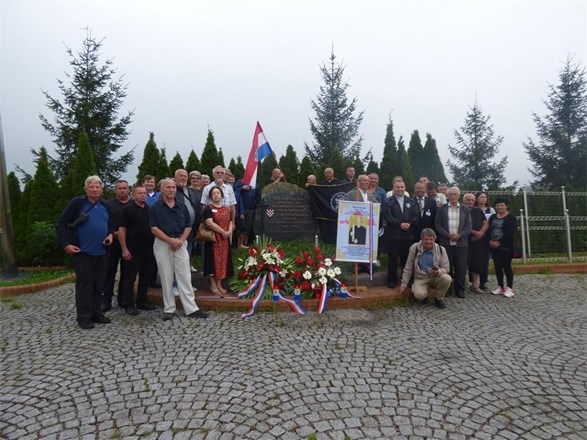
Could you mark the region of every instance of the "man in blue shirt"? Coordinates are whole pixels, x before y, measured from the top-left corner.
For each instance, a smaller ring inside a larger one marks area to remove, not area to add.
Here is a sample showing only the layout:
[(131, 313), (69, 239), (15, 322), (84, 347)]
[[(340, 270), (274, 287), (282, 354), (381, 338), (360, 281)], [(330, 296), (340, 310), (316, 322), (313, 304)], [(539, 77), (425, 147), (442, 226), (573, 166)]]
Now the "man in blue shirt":
[(56, 225), (56, 229), (59, 241), (65, 252), (72, 256), (76, 275), (75, 299), (78, 325), (83, 329), (90, 329), (94, 327), (94, 323), (106, 324), (112, 322), (101, 312), (102, 293), (107, 267), (108, 257), (106, 247), (111, 245), (113, 241), (113, 232), (110, 220), (110, 211), (108, 205), (101, 200), (103, 189), (103, 181), (97, 176), (89, 176), (85, 182), (85, 196), (76, 197), (71, 200), (63, 212)]

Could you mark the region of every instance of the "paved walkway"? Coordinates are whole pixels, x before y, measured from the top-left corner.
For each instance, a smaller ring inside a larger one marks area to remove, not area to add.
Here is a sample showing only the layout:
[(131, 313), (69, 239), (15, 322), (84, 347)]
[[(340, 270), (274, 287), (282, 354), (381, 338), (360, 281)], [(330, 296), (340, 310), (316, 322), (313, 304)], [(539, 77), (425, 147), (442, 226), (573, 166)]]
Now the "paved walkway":
[(341, 310), (301, 317), (290, 313), (267, 313), (244, 320), (235, 313), (214, 313), (204, 322), (179, 317), (164, 323), (154, 311), (131, 318), (118, 309), (109, 314), (114, 323), (83, 331), (74, 324), (73, 285), (0, 301), (0, 438), (12, 439), (63, 438), (104, 439), (432, 439), (585, 439), (587, 435), (586, 275), (534, 275), (517, 277), (518, 295), (512, 299), (487, 295), (470, 295), (464, 299), (449, 298), (446, 311), (420, 305), (371, 310)]

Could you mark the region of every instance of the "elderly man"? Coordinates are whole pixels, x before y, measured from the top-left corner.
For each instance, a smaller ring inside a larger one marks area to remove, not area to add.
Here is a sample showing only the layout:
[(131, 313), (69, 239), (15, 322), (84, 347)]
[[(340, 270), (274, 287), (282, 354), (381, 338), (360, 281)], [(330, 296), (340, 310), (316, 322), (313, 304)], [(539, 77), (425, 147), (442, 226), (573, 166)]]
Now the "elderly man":
[(389, 259), (388, 264), (388, 288), (395, 288), (397, 283), (397, 263), (399, 258), (402, 270), (405, 266), (410, 247), (414, 241), (414, 230), (419, 222), (420, 217), (418, 208), (414, 199), (406, 195), (405, 184), (402, 180), (396, 179), (393, 188), (393, 195), (387, 199), (383, 207), (383, 218), (385, 222), (385, 238), (387, 245)]
[(189, 213), (185, 204), (176, 201), (176, 183), (171, 179), (164, 179), (161, 185), (161, 199), (150, 210), (150, 223), (151, 231), (155, 237), (153, 249), (161, 280), (164, 306), (163, 320), (171, 320), (176, 310), (175, 297), (173, 291), (173, 281), (175, 276), (180, 300), (187, 318), (207, 318), (207, 314), (199, 310), (195, 302), (193, 289), (191, 283), (191, 278), (189, 256), (187, 249), (187, 240), (192, 230)]
[(266, 179), (265, 184), (265, 185), (269, 185), (271, 184), (280, 182), (284, 180), (284, 176), (280, 168), (275, 168), (274, 170), (273, 168), (270, 178)]
[(350, 201), (370, 202), (374, 203), (378, 203), (378, 201), (372, 193), (368, 192), (370, 181), (368, 176), (363, 174), (358, 177), (357, 182), (356, 188), (353, 189), (346, 194), (344, 199)]
[(464, 205), (459, 204), (459, 200), (461, 192), (458, 187), (451, 187), (448, 191), (448, 203), (438, 209), (435, 221), (435, 228), (438, 235), (439, 244), (446, 248), (450, 263), (451, 275), (454, 281), (454, 288), (456, 296), (464, 299), (466, 286), (465, 282), (467, 263), (468, 237), (471, 232), (472, 224), (469, 208)]
[[(179, 169), (175, 171), (176, 195), (176, 200), (180, 203), (185, 204), (189, 213), (191, 231), (195, 231), (199, 225), (201, 220), (200, 202), (201, 194), (188, 187), (188, 172), (184, 169)], [(194, 235), (193, 232), (188, 235), (187, 247), (190, 261), (193, 253)], [(196, 273), (196, 269), (190, 265), (190, 270)]]
[(230, 208), (232, 225), (236, 225), (235, 218), (236, 220), (236, 205), (237, 203), (233, 188), (232, 186), (224, 182), (225, 168), (221, 165), (217, 165), (213, 170), (214, 181), (213, 181), (204, 188), (201, 199), (202, 208), (210, 204), (211, 202), (209, 195), (211, 189), (216, 186), (222, 189), (223, 195), (224, 193), (223, 205)]
[[(121, 305), (129, 315), (134, 316), (138, 314), (138, 309), (145, 310), (154, 310), (155, 306), (148, 303), (147, 294), (155, 263), (153, 252), (153, 245), (154, 237), (151, 232), (149, 217), (149, 207), (146, 203), (146, 189), (140, 185), (133, 187), (133, 200), (122, 211), (119, 230), (119, 240), (122, 251), (122, 257), (126, 263), (122, 275), (122, 284), (120, 288), (119, 295)], [(138, 288), (138, 297), (135, 303), (134, 288), (137, 273), (139, 277)]]
[(65, 252), (72, 256), (76, 277), (75, 295), (77, 322), (82, 329), (90, 329), (94, 327), (94, 323), (106, 324), (112, 322), (101, 312), (102, 293), (107, 267), (107, 253), (106, 246), (111, 246), (113, 239), (113, 231), (110, 222), (110, 208), (101, 198), (103, 191), (103, 181), (96, 175), (87, 177), (85, 184), (86, 195), (74, 198), (70, 201), (56, 224), (56, 230), (59, 241)]
[(339, 179), (335, 178), (333, 168), (329, 167), (327, 167), (324, 171), (324, 173), (325, 179), (324, 179), (318, 183), (321, 185), (337, 185), (343, 183)]
[(306, 179), (305, 187), (307, 188), (311, 185), (315, 185), (317, 184), (317, 180), (315, 175), (312, 174), (307, 176), (307, 181)]
[(108, 251), (108, 266), (102, 294), (102, 311), (105, 312), (112, 308), (112, 300), (114, 296), (115, 279), (120, 263), (120, 276), (118, 286), (118, 305), (121, 306), (121, 301), (120, 294), (126, 262), (122, 257), (122, 250), (118, 238), (118, 231), (123, 208), (129, 204), (130, 200), (130, 190), (128, 182), (123, 179), (118, 179), (115, 183), (114, 191), (115, 197), (107, 201), (110, 209), (110, 220), (114, 233), (114, 240)]
[(403, 294), (413, 276), (414, 281), (412, 287), (412, 291), (414, 296), (417, 300), (424, 301), (428, 299), (432, 288), (435, 290), (434, 300), (437, 307), (443, 309), (447, 307), (444, 301), (445, 295), (451, 284), (452, 280), (449, 274), (449, 261), (446, 251), (439, 245), (435, 243), (436, 237), (436, 233), (431, 228), (424, 228), (421, 234), (421, 240), (410, 247), (408, 257), (403, 272), (400, 289), (400, 293)]

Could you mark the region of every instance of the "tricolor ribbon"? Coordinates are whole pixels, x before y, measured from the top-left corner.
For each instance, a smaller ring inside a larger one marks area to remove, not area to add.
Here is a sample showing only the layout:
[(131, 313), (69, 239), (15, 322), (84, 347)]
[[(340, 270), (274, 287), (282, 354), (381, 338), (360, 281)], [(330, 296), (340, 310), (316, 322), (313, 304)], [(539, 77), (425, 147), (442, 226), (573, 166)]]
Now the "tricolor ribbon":
[(296, 314), (304, 315), (305, 311), (301, 307), (301, 306), (294, 301), (286, 298), (282, 294), (278, 287), (275, 283), (277, 276), (275, 273), (269, 273), (269, 283), (273, 292), (274, 298), (277, 298), (277, 301), (283, 301), (287, 303), (292, 309)]
[[(257, 285), (257, 292), (254, 297), (249, 311), (241, 315), (241, 317), (249, 317), (255, 314), (257, 308), (263, 297), (263, 295), (267, 282), (267, 275), (260, 276), (260, 274), (256, 281), (253, 283)], [(240, 298), (246, 296), (246, 292), (242, 292), (242, 293), (237, 296)], [(254, 288), (250, 288), (248, 293), (250, 293)]]
[(346, 285), (344, 284), (339, 280), (335, 278), (334, 280), (340, 287), (342, 291), (342, 287), (343, 288), (347, 289), (347, 295), (352, 298), (359, 299), (361, 299), (361, 297), (357, 296), (351, 294), (346, 287)]
[(327, 285), (325, 282), (322, 286), (322, 290), (319, 303), (318, 310), (318, 314), (320, 314), (324, 313), (326, 309), (327, 297), (328, 297), (327, 292)]

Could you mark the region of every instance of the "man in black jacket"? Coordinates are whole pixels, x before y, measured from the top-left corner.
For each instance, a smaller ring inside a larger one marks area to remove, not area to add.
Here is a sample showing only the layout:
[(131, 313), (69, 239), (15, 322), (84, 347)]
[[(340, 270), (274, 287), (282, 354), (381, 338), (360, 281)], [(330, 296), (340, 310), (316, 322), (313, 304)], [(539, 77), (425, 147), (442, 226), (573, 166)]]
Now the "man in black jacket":
[(387, 199), (383, 207), (383, 217), (385, 224), (385, 235), (388, 248), (388, 255), (389, 259), (388, 268), (388, 288), (395, 288), (397, 283), (397, 261), (399, 256), (402, 271), (406, 263), (410, 247), (415, 242), (414, 229), (418, 225), (420, 218), (419, 210), (416, 201), (412, 198), (405, 195), (405, 183), (401, 180), (397, 179), (393, 186), (393, 195)]
[(417, 182), (414, 187), (413, 196), (418, 206), (420, 214), (420, 220), (414, 231), (414, 235), (415, 241), (418, 241), (418, 237), (420, 237), (421, 231), (426, 228), (435, 229), (435, 218), (437, 210), (437, 205), (435, 199), (427, 198), (425, 182)]

